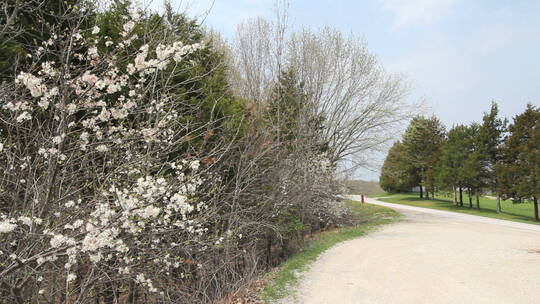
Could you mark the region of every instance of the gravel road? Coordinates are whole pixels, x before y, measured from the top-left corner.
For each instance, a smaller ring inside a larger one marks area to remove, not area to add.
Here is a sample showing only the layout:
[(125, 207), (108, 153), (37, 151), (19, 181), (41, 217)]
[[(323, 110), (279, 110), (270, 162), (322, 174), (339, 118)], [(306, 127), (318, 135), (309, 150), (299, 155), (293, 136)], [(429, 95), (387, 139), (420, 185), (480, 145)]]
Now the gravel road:
[(364, 237), (342, 243), (332, 248), (322, 255), (304, 275), (295, 298), (289, 302), (308, 304), (391, 303), (403, 304), (438, 303), (540, 303), (540, 226), (435, 210), (386, 203), (368, 198), (369, 203), (391, 207), (404, 214), (404, 220), (387, 226)]

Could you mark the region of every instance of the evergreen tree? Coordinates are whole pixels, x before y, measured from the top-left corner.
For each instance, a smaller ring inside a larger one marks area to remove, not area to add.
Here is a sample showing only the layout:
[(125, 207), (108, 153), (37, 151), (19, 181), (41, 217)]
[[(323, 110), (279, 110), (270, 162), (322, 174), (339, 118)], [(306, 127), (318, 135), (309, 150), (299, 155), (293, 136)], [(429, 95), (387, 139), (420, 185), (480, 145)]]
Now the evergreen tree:
[(321, 141), (321, 137), (319, 133), (323, 127), (324, 118), (320, 115), (315, 114), (309, 100), (308, 95), (305, 91), (303, 83), (299, 81), (294, 69), (290, 68), (282, 72), (275, 87), (274, 87), (268, 107), (268, 117), (272, 129), (274, 130), (277, 141), (284, 144), (289, 150), (296, 149), (291, 143), (300, 144), (304, 150), (307, 142), (315, 151), (323, 152), (327, 150), (327, 145)]
[(410, 191), (415, 181), (411, 179), (414, 175), (409, 172), (406, 160), (405, 150), (403, 144), (398, 141), (390, 149), (382, 167), (380, 178), (380, 185), (382, 189), (388, 192), (405, 192)]
[[(440, 188), (452, 190), (454, 203), (463, 206), (463, 202), (462, 191), (465, 186), (465, 182), (463, 178), (463, 168), (469, 157), (472, 143), (471, 144), (470, 128), (463, 125), (456, 125), (448, 132), (447, 139), (442, 148), (441, 154), (438, 161), (436, 178), (437, 180), (437, 184)], [(460, 194), (458, 199), (456, 192), (458, 189)]]
[[(79, 27), (83, 29), (89, 29), (92, 23), (93, 7), (89, 1), (85, 0), (50, 0), (44, 1), (28, 0), (24, 1), (14, 0), (5, 0), (0, 15), (0, 37), (0, 82), (4, 81), (16, 74), (17, 70), (33, 62), (28, 56), (56, 33), (63, 33), (66, 40), (71, 37), (70, 28), (70, 23), (84, 21)], [(44, 56), (43, 60), (54, 60)], [(83, 14), (86, 18), (80, 18)]]
[(505, 140), (504, 159), (497, 167), (501, 190), (502, 194), (506, 197), (516, 200), (528, 200), (532, 199), (534, 206), (534, 216), (535, 220), (539, 221), (538, 200), (540, 196), (540, 108), (535, 107), (529, 103), (526, 109), (522, 114), (516, 116), (508, 129), (510, 134)]
[(467, 190), (469, 201), (469, 208), (472, 208), (473, 204), (473, 196), (476, 196), (477, 208), (480, 208), (479, 203), (479, 197), (483, 184), (481, 178), (481, 168), (480, 155), (475, 140), (477, 136), (479, 128), (478, 124), (474, 123), (466, 128), (466, 133), (463, 139), (464, 144), (463, 148), (466, 154), (466, 158), (462, 166), (459, 171), (460, 180)]
[(497, 212), (501, 213), (501, 191), (495, 168), (497, 164), (501, 161), (502, 155), (502, 144), (504, 139), (503, 136), (506, 129), (507, 120), (502, 118), (498, 118), (498, 103), (492, 102), (490, 111), (484, 114), (482, 123), (478, 131), (475, 141), (478, 148), (478, 156), (480, 164), (480, 177), (484, 186), (497, 196)]
[(269, 117), (274, 125), (277, 126), (277, 136), (280, 141), (290, 141), (299, 135), (297, 131), (298, 131), (301, 113), (306, 105), (307, 101), (307, 97), (302, 84), (298, 82), (294, 69), (290, 69), (281, 73), (277, 84), (273, 91), (269, 106)]
[[(197, 20), (189, 18), (184, 13), (176, 13), (169, 2), (165, 2), (165, 14), (153, 13), (143, 17), (135, 26), (133, 32), (143, 35), (154, 35), (158, 37), (152, 40), (162, 43), (180, 42), (186, 45), (200, 44), (204, 46), (194, 54), (196, 60), (180, 62), (181, 67), (185, 72), (170, 79), (176, 98), (183, 100), (183, 107), (177, 110), (181, 113), (179, 118), (189, 124), (192, 128), (178, 131), (184, 133), (186, 141), (180, 145), (178, 153), (209, 153), (214, 147), (214, 143), (221, 141), (223, 137), (231, 138), (239, 135), (243, 127), (244, 103), (241, 99), (234, 97), (229, 88), (227, 76), (228, 70), (224, 54), (217, 48)], [(124, 22), (121, 17), (127, 14), (132, 1), (126, 0), (114, 0), (109, 9), (97, 15), (96, 23), (100, 30), (100, 34), (109, 37), (114, 44), (121, 42)], [(125, 46), (126, 50), (138, 50), (141, 46), (141, 40)], [(192, 131), (206, 129), (205, 137), (191, 137)], [(101, 52), (107, 52), (108, 48), (104, 43), (98, 46)], [(155, 51), (158, 45), (149, 45), (150, 52)]]
[(436, 165), (445, 137), (445, 128), (436, 116), (429, 118), (418, 116), (412, 120), (404, 135), (403, 142), (407, 156), (407, 160), (410, 164), (412, 172), (418, 172), (419, 180), (418, 186), (420, 187), (420, 197), (423, 198), (423, 188), (426, 188), (426, 198), (429, 198), (429, 192), (434, 193), (435, 188), (433, 176), (433, 171)]

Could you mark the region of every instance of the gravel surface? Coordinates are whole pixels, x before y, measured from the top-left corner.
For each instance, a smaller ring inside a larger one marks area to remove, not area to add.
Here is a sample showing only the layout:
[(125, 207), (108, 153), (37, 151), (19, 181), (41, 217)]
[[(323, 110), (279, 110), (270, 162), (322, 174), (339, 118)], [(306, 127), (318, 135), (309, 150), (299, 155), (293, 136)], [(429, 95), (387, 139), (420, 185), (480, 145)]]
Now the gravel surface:
[(540, 303), (540, 226), (430, 209), (392, 204), (369, 199), (369, 203), (392, 207), (404, 214), (404, 219), (397, 223), (386, 226), (364, 237), (342, 243), (325, 252), (304, 275), (294, 300), (288, 298), (288, 303), (316, 304), (383, 303), (413, 304), (429, 303)]

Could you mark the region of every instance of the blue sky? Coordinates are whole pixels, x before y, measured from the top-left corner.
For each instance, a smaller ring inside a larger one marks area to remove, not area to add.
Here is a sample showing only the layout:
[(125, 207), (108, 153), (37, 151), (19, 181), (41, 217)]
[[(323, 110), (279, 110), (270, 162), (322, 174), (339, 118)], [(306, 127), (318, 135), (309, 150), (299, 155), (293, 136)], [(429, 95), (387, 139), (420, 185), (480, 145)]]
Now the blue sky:
[[(430, 108), (429, 113), (435, 113), (449, 128), (454, 124), (481, 120), (482, 113), (488, 110), (492, 99), (499, 103), (502, 115), (510, 117), (521, 112), (528, 101), (540, 107), (540, 1), (535, 0), (318, 0), (291, 0), (289, 13), (292, 26), (318, 28), (328, 24), (365, 38), (371, 51), (376, 54), (388, 70), (407, 75), (413, 87), (410, 98), (424, 98)], [(219, 31), (227, 38), (233, 37), (236, 24), (244, 19), (260, 15), (273, 17), (274, 0), (192, 0), (191, 15), (200, 15), (214, 3), (205, 23)], [(186, 5), (186, 0), (176, 0), (176, 4)]]

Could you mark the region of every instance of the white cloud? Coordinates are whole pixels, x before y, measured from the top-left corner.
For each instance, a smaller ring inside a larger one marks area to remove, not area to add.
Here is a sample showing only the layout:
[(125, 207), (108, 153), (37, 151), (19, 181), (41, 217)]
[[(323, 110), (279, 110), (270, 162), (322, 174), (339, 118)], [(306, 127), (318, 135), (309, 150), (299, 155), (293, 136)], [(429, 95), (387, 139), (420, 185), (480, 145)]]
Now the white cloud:
[(449, 14), (452, 9), (460, 0), (380, 0), (384, 8), (385, 9), (391, 12), (395, 15), (394, 26), (399, 29), (414, 25), (427, 25), (432, 24)]

